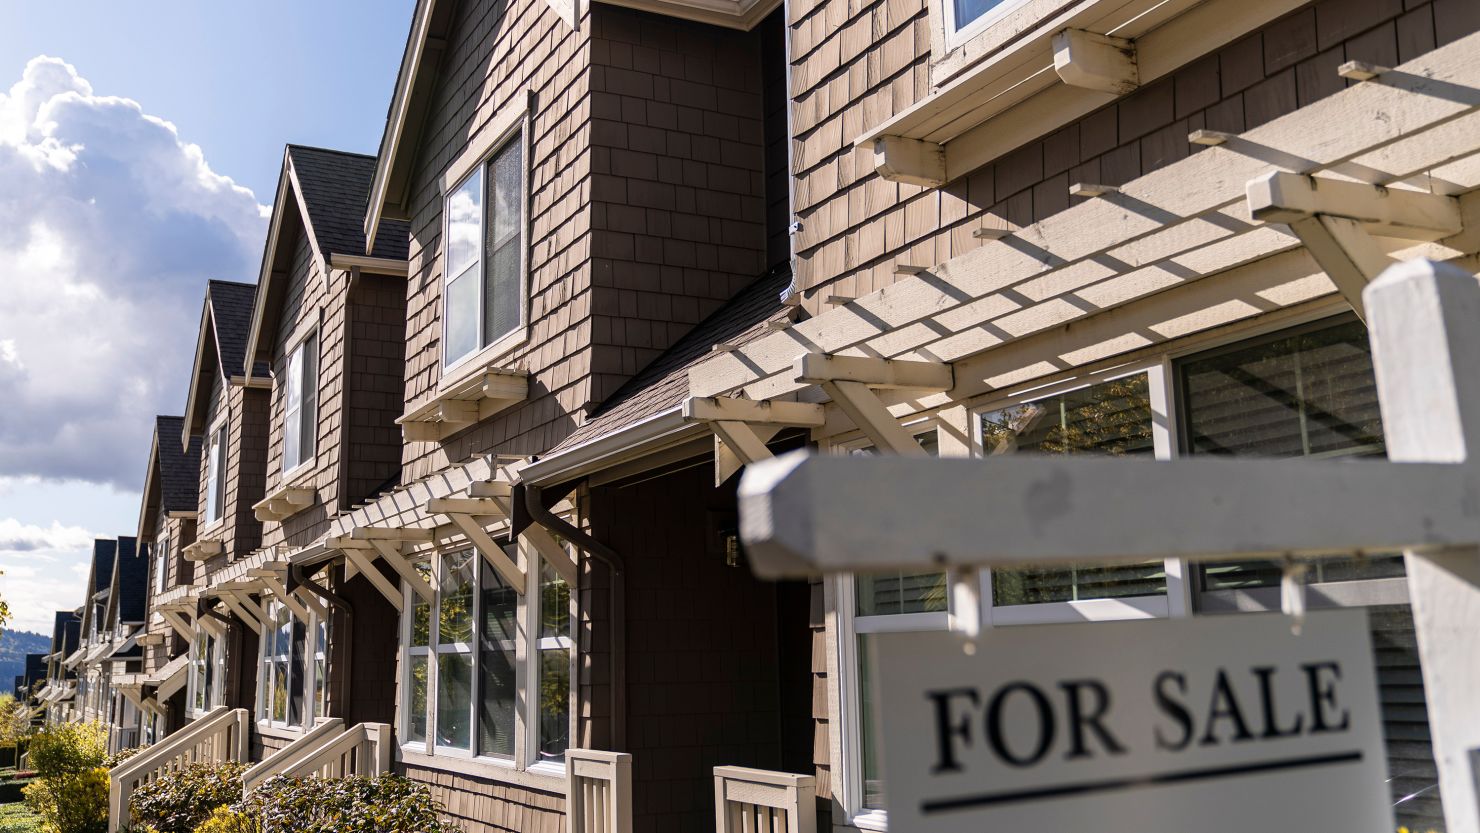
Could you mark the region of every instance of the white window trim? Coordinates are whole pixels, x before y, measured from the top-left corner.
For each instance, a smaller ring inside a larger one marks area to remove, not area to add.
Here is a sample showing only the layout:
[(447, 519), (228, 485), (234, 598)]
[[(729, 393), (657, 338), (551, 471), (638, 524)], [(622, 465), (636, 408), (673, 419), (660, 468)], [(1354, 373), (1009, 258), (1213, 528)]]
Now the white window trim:
[(284, 730), (290, 733), (300, 733), (312, 727), (318, 719), (327, 716), (319, 713), (320, 707), (315, 696), (317, 672), (316, 660), (325, 658), (325, 654), (317, 649), (317, 632), (322, 623), (313, 612), (305, 623), (304, 655), (302, 659), (304, 709), (301, 724), (293, 724), (289, 716), (279, 722), (272, 715), (270, 674), (268, 669), (280, 655), (287, 663), (290, 673), (287, 712), (291, 716), (292, 631), (293, 623), (301, 621), (277, 599), (264, 599), (264, 608), (270, 618), (264, 625), (276, 633), (276, 617), (281, 611), (289, 615), (289, 653), (269, 656), (267, 652), (268, 632), (264, 631), (259, 640), (256, 704), (256, 723), (261, 728)]
[[(186, 715), (193, 720), (208, 713), (223, 702), (223, 681), (224, 667), (223, 640), (215, 639), (202, 630), (197, 630), (188, 650), (191, 657), (187, 662)], [(195, 707), (196, 695), (206, 676), (204, 670), (208, 665), (211, 671), (210, 682), (205, 691), (205, 704), (203, 710)], [(205, 639), (210, 647), (210, 655), (205, 658), (202, 665), (195, 658), (196, 640)], [(201, 669), (199, 675), (196, 669)]]
[[(212, 530), (224, 524), (225, 518), (226, 485), (228, 461), (229, 427), (229, 416), (224, 411), (208, 431), (204, 443), (204, 450), (207, 456), (206, 495), (204, 510), (204, 521), (201, 527), (201, 533)], [(220, 500), (216, 508), (218, 515), (211, 517), (212, 500)], [(213, 462), (216, 466), (216, 475), (214, 484), (210, 472), (210, 468)], [(213, 451), (213, 443), (218, 437), (220, 441)], [(215, 497), (219, 491), (219, 498)]]
[(164, 593), (167, 589), (168, 561), (170, 554), (170, 535), (167, 524), (162, 540), (157, 540), (151, 544), (154, 551), (154, 565), (157, 573), (154, 578), (153, 589), (156, 595)]
[[(531, 158), (529, 92), (515, 97), (515, 104), (498, 113), (484, 130), (448, 168), (441, 182), (442, 205), (440, 259), (442, 266), (441, 289), (440, 371), (439, 390), (454, 386), (526, 343), (529, 337), (530, 269), (530, 178)], [(483, 290), (486, 285), (486, 252), (481, 251), (487, 217), (487, 164), (512, 142), (520, 142), (520, 239), (519, 322), (509, 334), (449, 361), (446, 350), (448, 317), (446, 308), (449, 277), (446, 269), (449, 213), (446, 199), (474, 173), (481, 171), (484, 178), (479, 227), (480, 254), (478, 344), (483, 340)]]
[[(299, 475), (311, 470), (316, 466), (319, 452), (318, 431), (320, 412), (320, 386), (322, 363), (322, 341), (318, 339), (320, 328), (316, 325), (309, 328), (294, 340), (291, 348), (286, 351), (287, 363), (285, 369), (285, 376), (291, 375), (292, 357), (305, 347), (310, 338), (315, 339), (313, 385), (314, 389), (313, 412), (308, 426), (300, 426), (299, 447), (298, 452), (300, 458), (292, 467), (282, 466), (280, 481), (286, 485)], [(291, 379), (285, 379), (283, 392), (282, 449), (282, 461), (286, 462), (288, 455), (288, 420), (287, 385), (292, 383)], [(312, 454), (303, 456), (303, 431), (305, 427), (311, 429)], [(308, 379), (299, 379), (299, 421), (303, 419), (303, 404)], [(304, 365), (300, 362), (300, 372)]]
[[(514, 718), (514, 753), (510, 759), (477, 754), (478, 735), (478, 644), (471, 645), (475, 677), (469, 750), (437, 745), (436, 728), (439, 676), (434, 659), (439, 652), (436, 632), (440, 599), (440, 575), (442, 554), (473, 550), (475, 567), (474, 612), (475, 641), (482, 615), (481, 584), (484, 570), (493, 569), (470, 542), (456, 541), (419, 555), (433, 565), (428, 581), (436, 591), (437, 603), (431, 604), (429, 642), (427, 647), (411, 647), (410, 642), (418, 598), (409, 587), (403, 588), (403, 612), (399, 632), (400, 673), (396, 700), (398, 741), (404, 759), (438, 767), (447, 765), (519, 785), (547, 788), (564, 783), (565, 765), (538, 760), (539, 699), (530, 693), (539, 679), (539, 647), (566, 647), (571, 655), (567, 737), (574, 739), (578, 713), (574, 705), (578, 686), (574, 630), (579, 620), (577, 588), (570, 588), (572, 636), (540, 639), (533, 635), (539, 626), (540, 570), (541, 558), (521, 540), (517, 548), (517, 562), (526, 574), (526, 585), (516, 604), (515, 684), (518, 695)], [(410, 725), (411, 659), (426, 656), (428, 665), (426, 739), (417, 741), (408, 737)], [(545, 642), (566, 643), (562, 645), (543, 646)]]

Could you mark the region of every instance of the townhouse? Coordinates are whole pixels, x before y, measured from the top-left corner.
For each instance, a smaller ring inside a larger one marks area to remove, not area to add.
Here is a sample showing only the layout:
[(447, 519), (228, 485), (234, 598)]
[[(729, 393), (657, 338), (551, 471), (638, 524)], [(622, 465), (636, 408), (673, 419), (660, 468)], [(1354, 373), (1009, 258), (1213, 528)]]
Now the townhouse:
[(80, 642), (81, 618), (76, 611), (59, 611), (55, 613), (50, 652), (45, 657), (44, 685), (33, 695), (37, 708), (43, 710), (43, 721), (47, 726), (74, 720), (73, 706), (77, 688), (77, 675), (64, 661), (76, 650)]
[[(1478, 269), (1473, 231), (1480, 12), (1463, 0), (854, 2), (419, 0), (376, 157), (288, 146), (258, 285), (210, 283), (185, 418), (160, 430), (196, 467), (167, 508), (159, 438), (139, 534), (157, 566), (136, 676), (82, 663), (102, 646), (97, 554), (74, 654), (81, 716), (102, 715), (106, 701), (144, 706), (159, 755), (211, 738), (257, 764), (248, 783), (277, 771), (395, 771), (427, 783), (466, 831), (588, 829), (596, 813), (621, 830), (692, 830), (754, 809), (754, 796), (780, 786), (796, 813), (839, 831), (888, 829), (869, 687), (869, 640), (879, 632), (950, 629), (956, 596), (943, 572), (765, 582), (751, 575), (739, 537), (737, 477), (746, 464), (783, 452), (965, 456), (1007, 454), (1379, 456), (1385, 449), (1359, 289), (1390, 261), (1424, 256)], [(1364, 553), (1303, 563), (1149, 564), (985, 572), (973, 580), (983, 627), (1279, 611), (1281, 580), (1300, 572), (1310, 605), (1367, 608), (1378, 665), (1392, 799), (1401, 824), (1441, 830), (1444, 822), (1402, 559), (1396, 553)]]

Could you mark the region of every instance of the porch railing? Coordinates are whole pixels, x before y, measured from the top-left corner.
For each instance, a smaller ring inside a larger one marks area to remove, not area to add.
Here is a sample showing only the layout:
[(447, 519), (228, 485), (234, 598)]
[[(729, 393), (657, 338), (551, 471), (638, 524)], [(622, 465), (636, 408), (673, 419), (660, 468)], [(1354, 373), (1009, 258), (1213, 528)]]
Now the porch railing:
[(632, 758), (631, 754), (585, 749), (567, 749), (566, 756), (568, 789), (567, 806), (567, 833), (631, 833), (633, 828), (632, 811)]
[(378, 775), (390, 772), (394, 741), (394, 735), (389, 725), (380, 723), (362, 723), (336, 734), (326, 736), (315, 746), (303, 750), (289, 763), (268, 775), (283, 775), (289, 777), (304, 777), (315, 776), (329, 778)]
[(345, 734), (344, 721), (340, 718), (329, 718), (320, 722), (309, 731), (286, 746), (266, 756), (264, 760), (248, 769), (242, 776), (244, 793), (249, 792), (274, 775), (303, 763), (327, 742)]
[(816, 833), (815, 777), (811, 776), (729, 766), (715, 767), (716, 833)]
[(248, 757), (249, 720), (247, 710), (219, 707), (165, 740), (148, 748), (114, 768), (110, 773), (109, 830), (116, 831), (131, 821), (128, 805), (129, 797), (135, 789), (157, 779), (164, 774), (198, 762), (246, 761)]

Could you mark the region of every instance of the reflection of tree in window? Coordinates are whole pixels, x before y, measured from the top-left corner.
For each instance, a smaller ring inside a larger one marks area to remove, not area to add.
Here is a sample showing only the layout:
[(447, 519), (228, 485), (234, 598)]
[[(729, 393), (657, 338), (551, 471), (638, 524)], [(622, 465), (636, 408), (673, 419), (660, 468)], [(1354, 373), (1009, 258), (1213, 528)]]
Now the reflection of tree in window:
[(541, 561), (540, 578), (540, 631), (538, 644), (540, 681), (539, 722), (539, 761), (563, 761), (569, 740), (570, 653), (572, 645), (570, 634), (570, 588), (563, 578), (545, 563)]
[[(1152, 455), (1154, 448), (1148, 376), (1144, 373), (1103, 382), (1053, 397), (1013, 406), (982, 416), (983, 449), (986, 455), (1020, 453), (1069, 454)], [(993, 604), (1004, 606), (1164, 594), (1167, 586), (1163, 561), (1111, 566), (1073, 565), (1062, 567), (992, 571)]]

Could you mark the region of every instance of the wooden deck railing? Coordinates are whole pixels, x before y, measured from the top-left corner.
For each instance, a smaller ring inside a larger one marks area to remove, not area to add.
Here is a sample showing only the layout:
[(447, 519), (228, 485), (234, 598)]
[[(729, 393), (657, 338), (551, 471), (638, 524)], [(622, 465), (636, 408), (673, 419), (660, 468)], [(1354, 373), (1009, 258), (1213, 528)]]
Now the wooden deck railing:
[(320, 722), (312, 729), (286, 746), (266, 756), (264, 760), (248, 769), (242, 776), (244, 794), (250, 792), (269, 778), (304, 762), (328, 741), (337, 738), (346, 732), (342, 718), (328, 718)]
[(362, 723), (336, 734), (328, 734), (314, 747), (303, 750), (290, 762), (268, 775), (283, 775), (289, 777), (304, 777), (315, 776), (329, 778), (356, 776), (372, 776), (390, 772), (395, 734), (389, 725), (378, 723)]
[(142, 751), (110, 771), (109, 830), (114, 831), (130, 822), (128, 800), (134, 790), (157, 779), (163, 774), (199, 762), (246, 761), (248, 754), (249, 720), (247, 710), (221, 707), (212, 711), (163, 741)]
[(567, 803), (567, 833), (631, 833), (633, 828), (632, 813), (632, 778), (630, 754), (584, 749), (567, 749), (566, 756), (568, 790)]
[(815, 780), (814, 776), (775, 772), (740, 767), (723, 766), (715, 768), (716, 833), (816, 833)]

